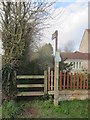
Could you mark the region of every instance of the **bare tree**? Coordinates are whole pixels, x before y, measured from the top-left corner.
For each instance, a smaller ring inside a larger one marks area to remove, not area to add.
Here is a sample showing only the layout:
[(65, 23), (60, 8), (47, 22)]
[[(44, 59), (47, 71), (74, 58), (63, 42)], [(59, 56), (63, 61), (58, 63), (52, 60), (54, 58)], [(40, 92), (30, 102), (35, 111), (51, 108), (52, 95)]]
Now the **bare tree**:
[(14, 65), (17, 65), (18, 61), (22, 59), (23, 57), (27, 52), (31, 43), (34, 41), (35, 41), (36, 36), (37, 36), (42, 28), (41, 26), (47, 18), (48, 17), (47, 12), (47, 11), (49, 8), (53, 3), (37, 2), (18, 2), (2, 2), (2, 6), (3, 6), (1, 10), (2, 10), (0, 16), (1, 14), (2, 22), (2, 36), (3, 48), (5, 52), (4, 55), (4, 62), (6, 63), (10, 63), (12, 60)]
[(14, 78), (15, 78), (14, 76), (15, 70), (14, 72), (15, 67), (20, 66), (21, 62), (22, 64), (23, 59), (26, 59), (26, 55), (28, 52), (29, 46), (33, 43), (31, 42), (35, 42), (35, 39), (36, 37), (39, 33), (42, 28), (41, 25), (43, 24), (44, 20), (46, 20), (48, 16), (47, 15), (47, 9), (54, 3), (48, 3), (50, 4), (43, 2), (33, 2), (35, 3), (30, 2), (26, 3), (27, 2), (2, 2), (2, 6), (0, 10), (0, 15), (2, 19), (1, 23), (2, 29), (2, 39), (4, 52), (3, 63), (3, 71), (2, 75), (3, 85), (3, 89), (5, 92), (9, 97), (10, 100), (13, 96), (14, 96), (16, 87), (15, 86), (16, 82)]

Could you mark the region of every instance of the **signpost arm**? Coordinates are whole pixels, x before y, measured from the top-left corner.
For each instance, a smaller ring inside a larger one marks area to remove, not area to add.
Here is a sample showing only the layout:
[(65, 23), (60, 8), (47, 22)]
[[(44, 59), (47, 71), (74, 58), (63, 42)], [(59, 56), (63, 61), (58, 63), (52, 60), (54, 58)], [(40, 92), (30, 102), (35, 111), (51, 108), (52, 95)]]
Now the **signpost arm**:
[(56, 29), (56, 43), (55, 41), (56, 45), (56, 52), (58, 48), (58, 46), (57, 48), (58, 44), (58, 31)]

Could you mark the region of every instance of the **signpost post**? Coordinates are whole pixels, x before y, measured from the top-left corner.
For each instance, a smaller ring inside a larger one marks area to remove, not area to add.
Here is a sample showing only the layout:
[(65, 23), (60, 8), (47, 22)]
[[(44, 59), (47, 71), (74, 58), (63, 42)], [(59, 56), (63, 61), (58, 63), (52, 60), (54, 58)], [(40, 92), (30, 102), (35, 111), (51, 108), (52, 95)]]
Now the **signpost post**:
[(61, 58), (59, 54), (57, 44), (58, 46), (58, 31), (56, 30), (54, 34), (52, 36), (52, 40), (55, 39), (55, 60), (54, 73), (54, 105), (57, 106), (58, 104), (58, 86), (59, 72), (59, 63), (61, 60)]

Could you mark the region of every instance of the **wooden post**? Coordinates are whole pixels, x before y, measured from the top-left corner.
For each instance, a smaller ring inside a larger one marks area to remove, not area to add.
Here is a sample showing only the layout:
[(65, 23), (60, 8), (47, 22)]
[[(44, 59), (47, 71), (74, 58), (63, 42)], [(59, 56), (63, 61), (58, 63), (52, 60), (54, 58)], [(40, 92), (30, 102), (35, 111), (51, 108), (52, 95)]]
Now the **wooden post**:
[(88, 88), (89, 84), (88, 86), (89, 82), (88, 84), (89, 75), (88, 74), (87, 81), (87, 85), (86, 89), (88, 89)]
[(55, 67), (54, 80), (54, 105), (57, 106), (58, 104), (58, 76), (59, 78), (58, 73), (58, 66), (56, 62), (55, 63)]
[(55, 73), (54, 78), (54, 105), (57, 106), (58, 104), (58, 85), (59, 71), (59, 62), (61, 61), (60, 54), (57, 50), (58, 50), (58, 45), (57, 47), (58, 43), (58, 32), (57, 29), (53, 35), (52, 39), (55, 39), (56, 40), (56, 44), (55, 55), (55, 69), (54, 73), (55, 71), (54, 75)]
[(50, 67), (48, 67), (48, 90), (50, 90)]
[(82, 74), (80, 74), (80, 89), (82, 89)]
[(69, 73), (67, 73), (67, 87), (68, 89), (70, 85), (69, 84)]
[(70, 89), (72, 89), (72, 72), (70, 75)]
[(66, 72), (64, 72), (64, 83), (63, 87), (65, 90), (66, 78)]
[(44, 71), (44, 94), (47, 94), (48, 90), (47, 92), (47, 71)]
[(60, 90), (62, 90), (62, 72), (60, 70)]
[(84, 80), (83, 89), (85, 89), (85, 87), (86, 75), (84, 73)]
[(51, 90), (53, 90), (53, 71), (51, 71)]
[(17, 81), (16, 77), (17, 79), (16, 71), (14, 71), (14, 77), (15, 89), (16, 92), (15, 92), (17, 95)]
[(76, 73), (77, 83), (77, 89), (79, 89), (79, 77), (78, 73)]
[(76, 87), (76, 73), (74, 73), (74, 90)]

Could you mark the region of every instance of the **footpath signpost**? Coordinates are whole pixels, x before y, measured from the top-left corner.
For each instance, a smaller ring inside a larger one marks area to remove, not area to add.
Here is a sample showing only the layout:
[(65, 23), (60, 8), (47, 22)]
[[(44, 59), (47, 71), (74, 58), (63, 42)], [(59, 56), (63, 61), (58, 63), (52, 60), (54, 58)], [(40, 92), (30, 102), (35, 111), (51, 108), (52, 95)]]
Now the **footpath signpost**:
[(52, 36), (52, 40), (55, 39), (55, 58), (54, 71), (54, 105), (57, 106), (58, 104), (58, 95), (59, 97), (58, 93), (59, 95), (58, 91), (58, 87), (59, 73), (59, 63), (61, 60), (61, 58), (58, 51), (58, 46), (57, 48), (58, 44), (58, 31), (56, 30)]

